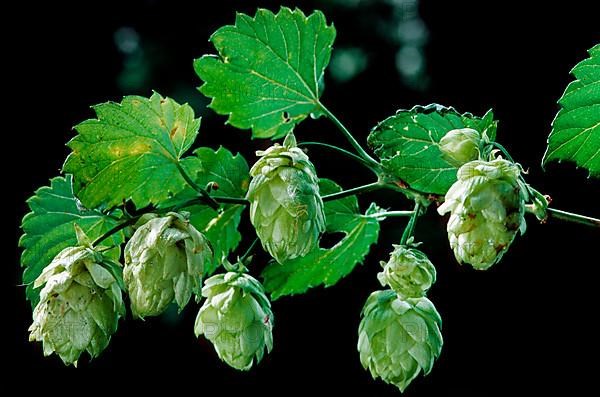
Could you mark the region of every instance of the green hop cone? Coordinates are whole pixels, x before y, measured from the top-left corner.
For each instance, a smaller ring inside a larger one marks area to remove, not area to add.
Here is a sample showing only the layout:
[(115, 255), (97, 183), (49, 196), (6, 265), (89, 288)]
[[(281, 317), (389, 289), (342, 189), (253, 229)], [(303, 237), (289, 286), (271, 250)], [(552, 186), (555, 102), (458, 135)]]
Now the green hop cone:
[(369, 370), (374, 379), (380, 378), (387, 383), (397, 386), (402, 392), (422, 370), (425, 376), (430, 372), (436, 358), (440, 355), (443, 342), (441, 331), (441, 318), (431, 301), (424, 297), (402, 299), (392, 290), (374, 291), (367, 300), (362, 312), (362, 317), (359, 327), (358, 349), (363, 367)]
[(320, 234), (325, 230), (325, 217), (322, 199), (319, 194), (318, 178), (314, 167), (305, 153), (297, 147), (294, 135), (289, 133), (282, 146), (276, 143), (265, 151), (256, 152), (261, 157), (250, 170), (252, 178), (247, 196), (250, 203), (250, 219), (264, 248), (280, 263), (306, 254), (317, 246)]
[(447, 133), (440, 139), (440, 150), (442, 151), (444, 158), (452, 164), (458, 167), (470, 161), (476, 160), (478, 159), (482, 142), (481, 136), (479, 132), (470, 128), (453, 129)]
[(204, 268), (212, 258), (211, 248), (206, 237), (193, 227), (183, 215), (169, 212), (166, 217), (153, 217), (138, 228), (125, 246), (125, 265), (123, 273), (124, 279), (130, 298), (132, 313), (136, 317), (156, 316), (163, 312), (171, 302), (175, 301), (181, 310), (185, 307), (194, 293), (199, 296)]
[(500, 158), (492, 161), (473, 161), (462, 166), (458, 171), (457, 180), (445, 195), (445, 202), (437, 209), (440, 215), (451, 212), (447, 227), (450, 244), (459, 262), (471, 264), (475, 269), (484, 270), (497, 263), (509, 247), (520, 229), (522, 235), (526, 228), (524, 216), (526, 194), (525, 189), (519, 181), (520, 166)]
[(415, 298), (424, 296), (435, 281), (436, 277), (436, 269), (424, 253), (414, 248), (410, 248), (399, 245), (395, 245), (388, 262), (381, 262), (383, 269), (377, 276), (382, 286), (388, 286), (401, 296), (407, 298)]
[(206, 280), (202, 293), (206, 299), (198, 314), (195, 325), (195, 336), (203, 335), (212, 342), (220, 359), (226, 362), (230, 366), (239, 370), (250, 370), (256, 358), (256, 363), (260, 362), (264, 354), (265, 346), (270, 353), (273, 345), (272, 332), (274, 319), (270, 303), (264, 292), (262, 285), (255, 279), (249, 275), (236, 272), (229, 272), (225, 274), (218, 274)]
[(77, 365), (77, 361), (83, 352), (87, 351), (91, 358), (97, 357), (108, 345), (112, 334), (116, 331), (119, 318), (125, 314), (125, 308), (117, 279), (120, 265), (109, 261), (93, 250), (89, 244), (66, 248), (57, 255), (34, 282), (34, 288), (41, 287), (40, 300), (33, 312), (33, 322), (29, 329), (30, 333), (29, 340), (42, 342), (45, 357), (55, 352), (64, 363)]

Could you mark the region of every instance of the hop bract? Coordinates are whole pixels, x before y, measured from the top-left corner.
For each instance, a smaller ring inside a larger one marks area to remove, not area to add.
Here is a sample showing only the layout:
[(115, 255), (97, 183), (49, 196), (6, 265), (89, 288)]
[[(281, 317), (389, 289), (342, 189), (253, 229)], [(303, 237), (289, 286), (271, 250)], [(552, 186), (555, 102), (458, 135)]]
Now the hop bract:
[(283, 146), (276, 144), (265, 151), (256, 152), (261, 157), (250, 170), (252, 178), (247, 197), (250, 201), (250, 219), (264, 248), (280, 263), (306, 254), (317, 246), (319, 236), (325, 229), (325, 218), (322, 199), (319, 194), (318, 178), (314, 167), (305, 153), (297, 147), (294, 136), (290, 133), (285, 140)]
[(176, 213), (170, 213), (163, 217), (156, 217), (149, 220), (137, 229), (125, 247), (125, 257), (124, 280), (130, 297), (132, 313), (136, 317), (155, 316), (163, 312), (170, 303), (175, 301), (181, 310), (187, 304), (193, 293), (200, 294), (203, 270), (212, 257), (212, 253), (207, 239), (187, 221), (185, 217)]
[(478, 159), (481, 143), (481, 136), (479, 132), (471, 128), (453, 129), (446, 133), (440, 140), (440, 148), (445, 158), (451, 163), (456, 166), (460, 166), (470, 161), (476, 160)]
[[(59, 253), (34, 282), (34, 288), (41, 287), (40, 300), (33, 311), (33, 322), (29, 329), (30, 333), (29, 341), (42, 341), (44, 355), (57, 354), (65, 364), (77, 364), (79, 357), (86, 350), (91, 358), (97, 357), (108, 345), (112, 334), (116, 331), (119, 318), (125, 314), (121, 291), (114, 275), (108, 268), (103, 257), (89, 246), (67, 247)], [(119, 266), (112, 265), (114, 269)]]
[(447, 226), (449, 240), (458, 262), (471, 264), (476, 269), (487, 269), (498, 261), (507, 250), (519, 230), (524, 234), (526, 227), (524, 216), (525, 208), (525, 190), (519, 182), (520, 170), (519, 166), (502, 158), (491, 161), (474, 161), (466, 164), (458, 170), (457, 180), (446, 194), (444, 203), (437, 210), (442, 215), (447, 212), (451, 214)]
[(247, 370), (251, 368), (255, 358), (257, 363), (261, 361), (265, 347), (269, 353), (273, 347), (272, 332), (274, 319), (270, 304), (262, 286), (258, 281), (249, 275), (236, 272), (229, 272), (225, 274), (218, 274), (206, 280), (202, 293), (206, 299), (198, 314), (195, 325), (195, 336), (203, 335), (212, 342), (220, 359), (226, 362), (230, 366), (239, 370)]
[(374, 292), (369, 296), (363, 309), (361, 321), (359, 327), (358, 349), (363, 367), (370, 370), (373, 379), (380, 378), (387, 383), (397, 386), (402, 392), (421, 371), (426, 375), (430, 372), (436, 358), (440, 355), (443, 342), (441, 331), (441, 319), (433, 304), (426, 297), (402, 299), (393, 291), (388, 290)]
[(402, 296), (408, 298), (415, 298), (424, 296), (436, 279), (436, 269), (424, 253), (414, 248), (405, 247), (400, 245), (396, 245), (394, 250), (391, 254), (388, 262), (380, 262), (383, 268), (382, 272), (378, 273), (378, 278), (382, 286), (388, 286)]

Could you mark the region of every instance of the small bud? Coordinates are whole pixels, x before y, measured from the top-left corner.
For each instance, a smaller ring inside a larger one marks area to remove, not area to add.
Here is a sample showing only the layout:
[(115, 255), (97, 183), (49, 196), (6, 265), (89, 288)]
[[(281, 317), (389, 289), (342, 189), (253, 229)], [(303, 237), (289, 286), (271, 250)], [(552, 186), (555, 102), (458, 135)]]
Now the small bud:
[(466, 163), (478, 159), (481, 143), (481, 136), (479, 132), (470, 128), (463, 128), (451, 130), (444, 135), (440, 141), (440, 147), (445, 159), (455, 166), (461, 166)]
[(210, 193), (210, 192), (214, 190), (215, 191), (219, 189), (220, 187), (218, 183), (213, 181), (210, 182), (206, 184), (205, 190)]
[(377, 276), (382, 286), (388, 286), (401, 296), (407, 298), (415, 298), (424, 296), (436, 279), (436, 269), (424, 253), (414, 248), (408, 248), (400, 245), (396, 245), (394, 250), (391, 254), (388, 262), (381, 262), (383, 269)]
[(218, 274), (206, 280), (201, 293), (206, 299), (198, 314), (194, 328), (196, 336), (203, 335), (212, 342), (220, 359), (232, 367), (241, 370), (250, 370), (256, 358), (256, 363), (260, 362), (264, 354), (264, 349), (270, 352), (273, 346), (272, 331), (274, 319), (270, 303), (264, 292), (262, 285), (254, 278), (246, 274), (235, 272), (229, 272), (225, 274)]
[(165, 217), (145, 217), (146, 221), (135, 232), (125, 247), (125, 257), (124, 280), (130, 297), (132, 313), (136, 317), (156, 316), (163, 312), (170, 303), (175, 301), (180, 309), (184, 308), (193, 294), (199, 294), (202, 280), (202, 275), (205, 267), (212, 258), (212, 253), (207, 239), (188, 222), (182, 215), (175, 213), (170, 213)]

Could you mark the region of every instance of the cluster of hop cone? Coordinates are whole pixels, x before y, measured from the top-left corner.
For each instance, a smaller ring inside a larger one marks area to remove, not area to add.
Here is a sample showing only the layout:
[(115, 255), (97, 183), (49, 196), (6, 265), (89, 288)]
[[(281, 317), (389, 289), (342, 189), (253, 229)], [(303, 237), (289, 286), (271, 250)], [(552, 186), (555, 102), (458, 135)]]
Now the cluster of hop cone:
[[(67, 364), (76, 364), (82, 353), (87, 351), (93, 359), (107, 347), (120, 319), (126, 313), (122, 292), (128, 293), (131, 313), (135, 319), (160, 315), (173, 301), (182, 310), (193, 296), (204, 301), (197, 316), (194, 329), (197, 336), (203, 335), (212, 342), (219, 357), (235, 369), (247, 370), (272, 348), (273, 312), (262, 285), (250, 275), (241, 261), (233, 265), (223, 258), (226, 272), (214, 275), (202, 282), (204, 270), (213, 259), (210, 244), (204, 235), (190, 224), (185, 213), (170, 212), (165, 214), (145, 214), (134, 226), (134, 232), (125, 247), (123, 264), (116, 263), (103, 254), (103, 248), (94, 247), (81, 230), (77, 229), (79, 244), (61, 251), (36, 280), (34, 287), (41, 288), (40, 300), (34, 310), (30, 340), (43, 342), (44, 355), (55, 353)], [(358, 348), (361, 362), (375, 378), (379, 377), (403, 390), (420, 373), (428, 374), (442, 349), (441, 318), (426, 294), (436, 278), (435, 267), (410, 238), (404, 245), (396, 245), (378, 278), (385, 290), (373, 292), (366, 301), (359, 328)], [(447, 193), (444, 204), (438, 208), (439, 214), (452, 213), (447, 227), (451, 246), (459, 262), (485, 269), (497, 262), (511, 243), (518, 231), (524, 232), (525, 190), (519, 180), (521, 170), (518, 165), (500, 158), (477, 160), (481, 138), (474, 129), (451, 130), (441, 142), (441, 149), (451, 160), (461, 164), (457, 181)], [(315, 170), (307, 155), (297, 147), (294, 136), (289, 133), (282, 145), (277, 144), (257, 154), (261, 157), (250, 171), (252, 179), (247, 198), (250, 202), (250, 219), (265, 250), (280, 263), (305, 255), (318, 246), (319, 235), (325, 231), (325, 215)]]

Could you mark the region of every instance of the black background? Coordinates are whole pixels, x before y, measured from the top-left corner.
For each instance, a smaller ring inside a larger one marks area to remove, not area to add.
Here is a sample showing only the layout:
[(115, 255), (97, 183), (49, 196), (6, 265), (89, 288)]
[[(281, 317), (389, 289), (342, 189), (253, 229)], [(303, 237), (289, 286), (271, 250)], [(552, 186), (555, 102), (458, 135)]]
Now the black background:
[[(398, 109), (437, 101), (478, 115), (493, 107), (500, 122), (498, 138), (529, 171), (528, 181), (553, 197), (555, 207), (599, 217), (598, 199), (600, 184), (570, 164), (551, 164), (544, 173), (540, 165), (557, 100), (571, 78), (568, 72), (600, 38), (598, 14), (584, 1), (546, 2), (543, 7), (528, 9), (520, 2), (423, 1), (418, 8), (430, 34), (425, 50), (429, 86), (421, 92), (404, 86), (394, 65), (395, 44), (381, 37), (378, 22), (389, 16), (389, 5), (364, 1), (357, 7), (342, 7), (326, 1), (269, 2), (265, 1), (145, 1), (127, 2), (93, 1), (65, 6), (27, 3), (6, 16), (13, 23), (3, 39), (8, 44), (5, 64), (15, 69), (4, 76), (12, 89), (9, 109), (2, 110), (10, 130), (3, 132), (14, 142), (3, 150), (19, 153), (21, 160), (11, 161), (4, 169), (13, 178), (15, 238), (8, 252), (14, 252), (14, 261), (6, 263), (5, 278), (13, 316), (8, 323), (10, 357), (3, 357), (11, 372), (28, 378), (23, 388), (40, 386), (76, 392), (69, 382), (78, 382), (110, 393), (112, 379), (123, 383), (125, 388), (190, 387), (196, 394), (245, 392), (263, 394), (360, 392), (369, 395), (397, 395), (396, 388), (373, 380), (361, 367), (355, 347), (360, 308), (371, 291), (379, 288), (375, 275), (393, 243), (399, 240), (404, 220), (384, 221), (379, 246), (373, 249), (365, 263), (331, 289), (315, 288), (305, 295), (278, 300), (274, 304), (276, 319), (274, 351), (249, 373), (236, 372), (219, 361), (208, 341), (195, 339), (192, 330), (197, 304), (190, 304), (179, 320), (170, 316), (144, 321), (124, 321), (103, 356), (91, 363), (83, 359), (79, 369), (64, 368), (56, 357), (43, 358), (40, 345), (26, 342), (31, 312), (20, 283), (17, 243), (20, 220), (27, 211), (25, 199), (59, 172), (73, 125), (94, 115), (88, 106), (134, 93), (149, 95), (152, 89), (181, 101), (189, 101), (204, 118), (199, 143), (214, 147), (223, 144), (253, 161), (253, 150), (268, 143), (249, 139), (250, 133), (222, 125), (225, 119), (204, 108), (207, 102), (194, 88), (201, 83), (192, 71), (192, 59), (214, 51), (206, 39), (220, 25), (233, 23), (235, 10), (253, 14), (258, 5), (276, 10), (280, 4), (299, 5), (305, 12), (320, 7), (337, 28), (336, 47), (357, 45), (367, 49), (370, 65), (361, 75), (342, 85), (327, 76), (323, 100), (363, 141), (372, 126)], [(444, 350), (431, 375), (415, 380), (405, 395), (443, 395), (465, 391), (487, 396), (500, 389), (519, 391), (525, 387), (534, 391), (593, 387), (596, 383), (597, 330), (593, 324), (598, 312), (597, 279), (599, 232), (588, 227), (552, 221), (542, 226), (530, 217), (526, 236), (518, 238), (501, 263), (484, 273), (457, 265), (448, 247), (443, 220), (432, 212), (417, 225), (417, 238), (438, 269), (438, 282), (428, 294), (444, 318)], [(134, 90), (125, 90), (117, 82), (126, 60), (115, 44), (113, 33), (124, 26), (136, 29), (150, 64), (147, 79)], [(311, 153), (321, 176), (334, 178), (347, 188), (370, 181), (369, 176), (331, 153), (313, 149)], [(327, 120), (307, 121), (298, 126), (297, 137), (346, 145), (338, 132)], [(410, 204), (396, 195), (374, 194), (360, 198), (364, 206), (372, 199), (395, 209), (406, 209)], [(258, 270), (266, 258), (260, 256), (255, 265)]]

